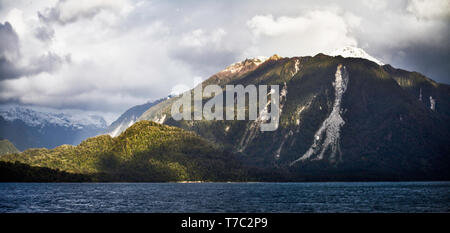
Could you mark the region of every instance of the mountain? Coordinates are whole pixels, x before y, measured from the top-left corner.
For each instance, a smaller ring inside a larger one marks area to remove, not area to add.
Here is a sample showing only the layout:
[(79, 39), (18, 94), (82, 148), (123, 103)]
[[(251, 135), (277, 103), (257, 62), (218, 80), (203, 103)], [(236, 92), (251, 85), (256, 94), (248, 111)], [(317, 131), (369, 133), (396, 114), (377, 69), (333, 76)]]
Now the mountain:
[(137, 105), (127, 110), (116, 120), (109, 125), (105, 131), (105, 133), (111, 135), (109, 136), (115, 137), (117, 136), (129, 127), (135, 123), (138, 118), (139, 117), (149, 108), (165, 100), (170, 98), (170, 95), (169, 97), (156, 100), (156, 101), (146, 103), (141, 105)]
[(215, 75), (215, 79), (208, 81), (214, 81), (220, 84), (221, 82), (226, 81), (226, 77), (233, 76), (246, 73), (255, 69), (267, 59), (266, 57), (258, 57), (256, 58), (250, 58), (240, 62), (234, 63), (227, 67), (226, 68)]
[(212, 180), (217, 181), (241, 179), (245, 174), (240, 162), (235, 155), (224, 150), (193, 133), (178, 128), (147, 121), (141, 121), (134, 124), (117, 137), (112, 137), (108, 135), (102, 135), (85, 140), (77, 146), (63, 145), (50, 150), (45, 148), (37, 149), (29, 149), (21, 153), (0, 155), (0, 161), (26, 164), (32, 168), (41, 167), (57, 170), (72, 174), (84, 175), (95, 181), (172, 181), (195, 180)]
[(385, 64), (382, 62), (370, 55), (362, 49), (360, 48), (350, 46), (346, 46), (335, 50), (328, 55), (333, 56), (341, 56), (345, 58), (360, 58), (369, 60), (374, 62), (381, 66)]
[(72, 144), (76, 145), (86, 138), (94, 136), (104, 131), (106, 127), (106, 122), (102, 117), (93, 115), (81, 116), (77, 116), (61, 113), (56, 113), (42, 112), (27, 108), (21, 107), (12, 107), (8, 108), (4, 108), (0, 110), (0, 138), (7, 139), (13, 143), (18, 149), (23, 150), (30, 148), (41, 147), (52, 148), (64, 144)]
[(0, 140), (0, 155), (14, 153), (18, 153), (20, 152), (10, 141), (6, 140)]
[[(275, 55), (265, 59), (249, 59), (232, 65), (205, 80), (201, 85), (217, 84), (224, 90), (225, 85), (279, 85), (280, 109), (279, 125), (275, 131), (260, 131), (260, 125), (268, 120), (262, 116), (255, 121), (245, 120), (175, 120), (171, 115), (172, 104), (180, 99), (181, 95), (165, 99), (150, 107), (129, 127), (118, 136), (102, 135), (84, 140), (78, 146), (64, 145), (51, 149), (29, 149), (21, 153), (8, 154), (0, 156), (0, 161), (8, 162), (1, 169), (5, 168), (12, 177), (16, 168), (26, 175), (27, 171), (41, 173), (44, 179), (51, 179), (48, 174), (63, 172), (61, 179), (83, 179), (85, 175), (92, 181), (180, 181), (184, 180), (231, 181), (328, 181), (345, 180), (349, 181), (370, 180), (450, 180), (450, 85), (437, 83), (419, 73), (395, 68), (389, 65), (380, 65), (367, 59), (319, 54), (315, 56), (285, 58)], [(220, 95), (226, 98), (230, 93), (223, 91)], [(212, 97), (204, 97), (203, 106)], [(52, 170), (35, 170), (44, 167)], [(76, 175), (69, 178), (66, 173)], [(259, 111), (268, 111), (268, 107)]]
[[(219, 84), (223, 89), (226, 84), (261, 85), (279, 84), (280, 88), (280, 105), (281, 111), (279, 127), (276, 131), (262, 133), (259, 129), (260, 121), (240, 121), (174, 120), (170, 114), (171, 106), (180, 96), (162, 102), (150, 108), (142, 114), (139, 120), (164, 119), (159, 122), (192, 131), (241, 155), (246, 165), (263, 169), (275, 169), (288, 172), (293, 180), (371, 180), (450, 179), (450, 110), (450, 85), (437, 83), (419, 73), (396, 69), (389, 65), (381, 65), (366, 54), (358, 54), (354, 50), (348, 54), (363, 57), (357, 58), (319, 54), (313, 57), (301, 57), (283, 58), (275, 55), (262, 62), (255, 63), (250, 60), (241, 64), (241, 69), (227, 69), (216, 74), (202, 83), (203, 87), (208, 84)], [(211, 99), (203, 98), (203, 104)]]

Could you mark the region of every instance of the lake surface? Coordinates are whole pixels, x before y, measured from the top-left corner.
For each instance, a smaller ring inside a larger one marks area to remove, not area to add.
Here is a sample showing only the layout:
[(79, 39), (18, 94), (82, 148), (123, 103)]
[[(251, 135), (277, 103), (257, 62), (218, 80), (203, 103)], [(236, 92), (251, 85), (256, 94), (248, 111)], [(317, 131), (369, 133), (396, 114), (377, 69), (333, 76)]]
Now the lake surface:
[(325, 182), (321, 183), (150, 183), (0, 183), (0, 212), (450, 212), (450, 182)]

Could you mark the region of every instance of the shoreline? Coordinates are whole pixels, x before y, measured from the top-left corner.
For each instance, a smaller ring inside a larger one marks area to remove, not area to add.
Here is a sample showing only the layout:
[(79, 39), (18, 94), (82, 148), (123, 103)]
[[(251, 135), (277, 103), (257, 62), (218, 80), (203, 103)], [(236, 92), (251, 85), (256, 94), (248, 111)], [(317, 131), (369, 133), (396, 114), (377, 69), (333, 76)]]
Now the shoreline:
[(5, 183), (3, 184), (12, 183), (24, 183), (47, 184), (53, 183), (66, 184), (203, 184), (212, 183), (235, 184), (251, 184), (266, 183), (270, 184), (279, 183), (287, 184), (296, 183), (431, 183), (446, 183), (450, 182), (450, 180), (408, 180), (400, 181), (398, 180), (394, 181), (390, 180), (380, 181), (369, 180), (367, 181), (247, 181), (187, 181), (179, 181), (157, 182), (145, 182), (147, 181), (139, 182), (125, 182), (115, 181), (107, 182), (109, 181), (79, 182), (50, 182), (28, 181), (1, 181), (0, 184)]

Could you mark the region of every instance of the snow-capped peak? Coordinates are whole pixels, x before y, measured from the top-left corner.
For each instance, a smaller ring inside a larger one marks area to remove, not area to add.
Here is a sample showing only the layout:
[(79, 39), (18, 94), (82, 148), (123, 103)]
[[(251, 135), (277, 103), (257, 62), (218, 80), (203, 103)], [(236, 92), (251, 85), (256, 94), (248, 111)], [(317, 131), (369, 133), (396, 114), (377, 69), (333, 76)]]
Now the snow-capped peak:
[(106, 127), (106, 123), (103, 117), (94, 115), (71, 115), (63, 113), (44, 112), (36, 111), (32, 109), (31, 109), (18, 106), (7, 109), (0, 109), (0, 116), (8, 121), (21, 120), (26, 124), (33, 127), (42, 127), (48, 125), (55, 125), (67, 127), (72, 127), (80, 129), (85, 127), (104, 128)]
[(258, 66), (268, 59), (265, 57), (259, 56), (261, 57), (250, 58), (246, 59), (243, 61), (237, 62), (232, 64), (222, 71), (220, 72), (225, 72), (236, 73), (244, 70), (248, 67)]
[(369, 60), (374, 62), (378, 64), (379, 65), (384, 65), (384, 63), (370, 55), (362, 49), (360, 48), (350, 46), (347, 46), (337, 49), (329, 54), (328, 55), (332, 56), (336, 56), (340, 55), (340, 56), (348, 58), (348, 57), (353, 58), (361, 58)]

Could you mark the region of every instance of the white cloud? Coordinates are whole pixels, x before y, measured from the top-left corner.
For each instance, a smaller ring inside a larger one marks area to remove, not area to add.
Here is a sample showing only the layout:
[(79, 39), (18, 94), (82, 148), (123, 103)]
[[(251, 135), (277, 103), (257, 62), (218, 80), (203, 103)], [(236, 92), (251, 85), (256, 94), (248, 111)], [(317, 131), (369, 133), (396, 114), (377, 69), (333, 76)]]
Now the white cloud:
[[(358, 45), (356, 39), (349, 35), (349, 26), (344, 17), (330, 11), (311, 11), (307, 13), (296, 17), (283, 16), (276, 18), (271, 15), (261, 15), (255, 16), (248, 21), (247, 25), (253, 33), (254, 39), (254, 44), (248, 53), (259, 53), (266, 56), (276, 53), (283, 56), (314, 55), (320, 52), (328, 52), (336, 48), (348, 45), (354, 46)], [(357, 17), (350, 17), (352, 26), (358, 23)]]
[(91, 18), (102, 12), (107, 11), (113, 12), (115, 14), (125, 15), (133, 10), (133, 6), (129, 0), (79, 0), (75, 1), (71, 0), (60, 0), (55, 6), (50, 8), (46, 8), (40, 15), (42, 17), (47, 20), (51, 22), (58, 22), (62, 24), (71, 23), (81, 18)]
[(214, 47), (218, 47), (220, 44), (222, 39), (226, 34), (225, 30), (221, 29), (223, 28), (219, 28), (209, 33), (206, 32), (202, 29), (197, 29), (193, 31), (186, 33), (181, 36), (180, 45), (180, 46), (193, 47), (203, 47), (208, 45), (212, 45)]
[(361, 2), (367, 7), (370, 9), (377, 10), (377, 11), (382, 10), (383, 10), (387, 7), (387, 3), (386, 1), (374, 0), (362, 0)]
[(428, 19), (448, 17), (450, 16), (450, 1), (446, 0), (434, 0), (430, 1), (420, 0), (409, 0), (406, 10), (411, 13), (414, 14), (417, 18), (422, 19)]
[[(42, 72), (0, 82), (1, 91), (0, 100), (4, 101), (13, 100), (20, 103), (62, 109), (80, 109), (92, 111), (97, 110), (117, 114), (134, 105), (143, 103), (149, 100), (167, 95), (171, 87), (179, 83), (184, 82), (185, 76), (192, 77), (186, 65), (170, 58), (168, 52), (171, 45), (167, 38), (170, 32), (167, 26), (160, 22), (156, 21), (141, 27), (122, 28), (122, 16), (111, 14), (106, 11), (100, 11), (88, 21), (82, 19), (66, 24), (53, 24), (54, 36), (48, 44), (36, 38), (32, 31), (46, 22), (28, 20), (30, 24), (25, 24), (24, 33), (19, 34), (22, 58), (23, 61), (31, 61), (35, 58), (50, 53), (70, 57), (70, 62), (62, 64), (59, 68), (50, 72)], [(21, 17), (16, 17), (14, 23), (24, 21), (23, 14), (13, 13)], [(71, 10), (71, 15), (84, 10), (87, 6)], [(62, 11), (68, 10), (68, 5), (61, 6)], [(28, 66), (33, 65), (28, 62), (21, 62)], [(31, 43), (35, 48), (30, 47)]]
[(14, 25), (14, 29), (19, 36), (25, 36), (27, 31), (26, 22), (25, 23), (23, 11), (16, 8), (14, 8), (10, 10), (4, 19), (4, 21), (8, 21), (10, 23)]

